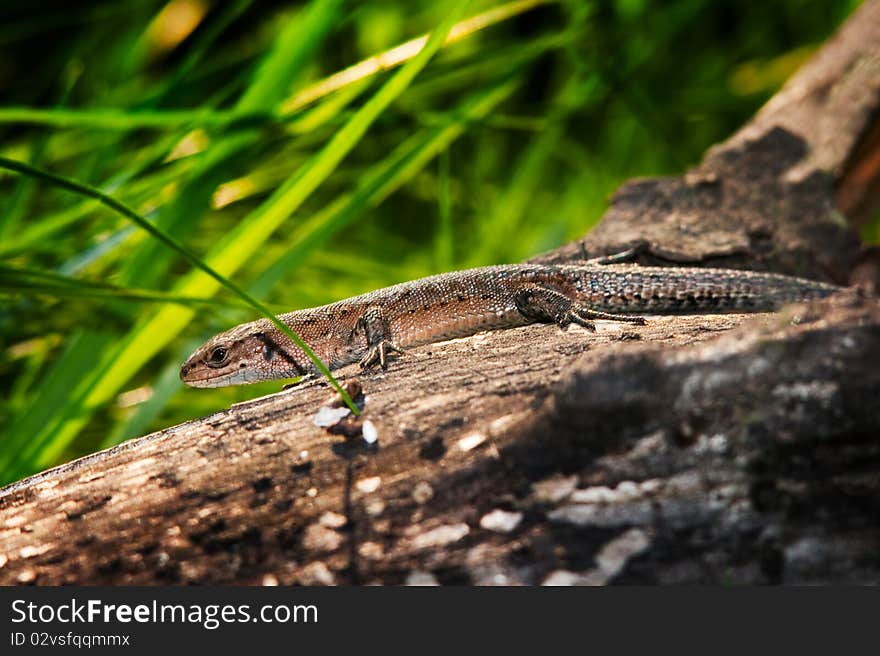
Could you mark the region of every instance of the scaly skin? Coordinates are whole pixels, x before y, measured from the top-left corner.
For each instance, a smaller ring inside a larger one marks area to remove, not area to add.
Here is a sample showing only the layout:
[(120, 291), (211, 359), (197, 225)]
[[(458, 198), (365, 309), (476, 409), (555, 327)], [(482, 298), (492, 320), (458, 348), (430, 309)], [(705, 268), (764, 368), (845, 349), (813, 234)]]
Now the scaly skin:
[[(832, 285), (778, 274), (705, 268), (642, 267), (629, 265), (520, 265), (493, 266), (441, 274), (399, 284), (323, 306), (286, 313), (278, 317), (300, 336), (332, 370), (360, 360), (362, 365), (385, 364), (388, 351), (470, 335), (481, 331), (516, 327), (536, 322), (575, 323), (592, 329), (592, 318), (645, 323), (633, 313), (664, 314), (771, 311), (786, 303), (822, 298), (840, 289)], [(181, 368), (181, 380), (193, 387), (213, 387), (287, 378), (315, 372), (312, 362), (265, 318), (240, 325), (212, 338), (195, 352)]]

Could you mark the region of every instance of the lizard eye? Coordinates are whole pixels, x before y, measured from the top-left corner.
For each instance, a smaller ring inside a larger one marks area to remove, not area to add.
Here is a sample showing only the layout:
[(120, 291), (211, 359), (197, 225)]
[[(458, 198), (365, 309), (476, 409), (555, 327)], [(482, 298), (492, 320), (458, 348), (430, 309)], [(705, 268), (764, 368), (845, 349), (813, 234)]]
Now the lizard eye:
[(211, 367), (219, 367), (224, 365), (227, 361), (229, 357), (228, 349), (222, 346), (217, 346), (212, 349), (206, 360), (206, 364)]

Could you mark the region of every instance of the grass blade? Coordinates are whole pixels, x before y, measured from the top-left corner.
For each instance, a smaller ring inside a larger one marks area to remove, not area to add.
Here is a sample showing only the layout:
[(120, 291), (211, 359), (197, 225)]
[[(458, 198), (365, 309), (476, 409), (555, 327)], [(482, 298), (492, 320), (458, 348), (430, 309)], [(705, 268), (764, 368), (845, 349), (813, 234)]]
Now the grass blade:
[(476, 94), (455, 111), (449, 113), (446, 123), (416, 133), (400, 145), (376, 167), (353, 194), (341, 197), (300, 224), (288, 240), (288, 244), (283, 255), (265, 269), (250, 288), (266, 294), (279, 280), (302, 262), (310, 251), (340, 230), (367, 208), (376, 206), (402, 185), (411, 179), (464, 132), (470, 122), (485, 117), (516, 89), (515, 80), (507, 80), (496, 86)]
[(126, 206), (97, 189), (35, 168), (25, 164), (0, 157), (0, 167), (44, 180), (62, 188), (94, 198), (129, 219), (171, 250), (175, 251), (189, 261), (192, 265), (212, 278), (220, 285), (225, 287), (272, 322), (278, 329), (295, 343), (309, 358), (320, 372), (340, 394), (354, 414), (359, 414), (358, 408), (332, 375), (327, 367), (307, 344), (293, 331), (275, 316), (271, 310), (236, 284), (224, 277), (212, 267), (204, 262), (177, 241)]
[[(241, 222), (214, 250), (205, 260), (203, 267), (193, 263), (200, 270), (191, 272), (175, 288), (174, 293), (186, 296), (210, 296), (222, 285), (223, 274), (229, 275), (238, 269), (288, 216), (328, 177), (339, 163), (357, 144), (370, 126), (390, 104), (410, 83), (444, 42), (446, 35), (463, 9), (466, 2), (459, 2), (455, 11), (449, 13), (421, 51), (387, 82), (362, 106), (311, 161), (296, 173), (264, 203)], [(76, 436), (96, 408), (105, 403), (154, 355), (179, 333), (194, 316), (194, 311), (189, 308), (166, 306), (134, 328), (119, 348), (105, 359), (106, 367), (95, 377), (87, 395), (76, 403), (79, 409), (71, 408), (66, 418), (51, 435), (51, 449), (47, 448), (38, 454), (36, 466), (49, 464), (53, 456)], [(134, 212), (107, 197), (111, 205), (132, 220)], [(232, 284), (231, 291), (252, 300), (241, 288)], [(91, 196), (105, 197), (99, 190), (85, 188)], [(166, 240), (153, 234), (168, 245), (177, 244), (170, 237)], [(60, 184), (69, 188), (70, 182), (62, 179)], [(155, 226), (144, 221), (148, 231)], [(262, 315), (264, 306), (258, 303)]]
[(172, 303), (188, 306), (210, 304), (241, 308), (251, 306), (240, 302), (229, 303), (211, 298), (189, 297), (179, 296), (154, 290), (126, 288), (110, 284), (77, 279), (49, 272), (10, 267), (0, 264), (0, 292), (13, 296), (25, 294), (31, 296), (39, 294), (60, 298), (90, 298), (102, 300), (123, 300)]

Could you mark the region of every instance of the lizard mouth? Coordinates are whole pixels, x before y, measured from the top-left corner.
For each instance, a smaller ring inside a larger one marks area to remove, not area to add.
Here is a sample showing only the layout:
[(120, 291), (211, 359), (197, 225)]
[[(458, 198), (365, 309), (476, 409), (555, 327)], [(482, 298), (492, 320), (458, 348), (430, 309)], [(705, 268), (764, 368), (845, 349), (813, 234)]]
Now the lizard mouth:
[(240, 368), (227, 373), (219, 373), (215, 370), (207, 370), (195, 364), (186, 363), (181, 367), (180, 378), (187, 386), (198, 388), (211, 388), (260, 382), (266, 378), (258, 370)]
[(188, 386), (196, 388), (210, 388), (222, 386), (229, 383), (224, 383), (224, 377), (215, 377), (213, 378), (196, 379), (192, 378), (182, 378), (182, 381)]
[(223, 374), (216, 371), (207, 369), (195, 358), (192, 358), (181, 366), (179, 376), (182, 382), (191, 387), (205, 388), (221, 386), (233, 374)]
[(180, 380), (188, 386), (193, 387), (213, 387), (221, 384), (222, 377), (218, 376), (199, 376), (201, 372), (193, 371), (194, 368), (183, 365), (180, 371)]

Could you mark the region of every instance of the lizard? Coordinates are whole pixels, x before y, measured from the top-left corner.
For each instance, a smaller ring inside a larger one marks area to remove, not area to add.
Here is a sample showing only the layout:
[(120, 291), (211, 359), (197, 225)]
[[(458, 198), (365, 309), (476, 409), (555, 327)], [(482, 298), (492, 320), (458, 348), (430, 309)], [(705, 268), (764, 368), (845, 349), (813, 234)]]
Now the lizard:
[[(649, 267), (627, 264), (527, 264), (497, 265), (444, 273), (391, 286), (322, 306), (285, 313), (277, 317), (297, 333), (332, 370), (359, 361), (362, 368), (387, 367), (389, 355), (411, 347), (475, 334), (481, 331), (512, 328), (535, 323), (555, 323), (564, 329), (572, 323), (595, 331), (595, 319), (645, 324), (644, 314), (670, 314), (773, 311), (784, 304), (823, 298), (841, 289), (834, 285), (775, 273), (709, 268)], [(180, 379), (192, 387), (215, 387), (305, 376), (318, 372), (312, 361), (266, 318), (236, 326), (210, 339), (193, 353), (181, 367)]]

